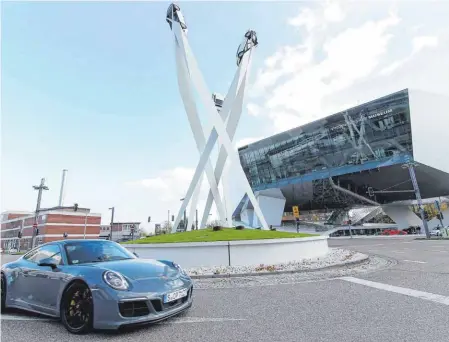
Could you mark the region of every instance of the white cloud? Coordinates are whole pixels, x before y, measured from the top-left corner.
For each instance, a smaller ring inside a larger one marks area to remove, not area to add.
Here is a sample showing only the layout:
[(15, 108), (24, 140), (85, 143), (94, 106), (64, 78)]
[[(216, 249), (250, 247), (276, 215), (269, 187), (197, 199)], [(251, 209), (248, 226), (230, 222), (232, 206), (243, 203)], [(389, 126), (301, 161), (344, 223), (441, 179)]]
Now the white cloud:
[(416, 53), (427, 47), (433, 48), (437, 46), (439, 41), (437, 36), (419, 36), (413, 38), (413, 53)]
[[(158, 213), (165, 208), (171, 208), (170, 215), (177, 215), (181, 203), (180, 199), (184, 197), (187, 191), (193, 177), (195, 170), (194, 168), (177, 167), (176, 168), (160, 172), (157, 176), (135, 181), (128, 182), (126, 185), (131, 188), (138, 189), (145, 191), (148, 202), (151, 206), (150, 210), (156, 208)], [(197, 207), (199, 215), (199, 220), (201, 220), (202, 215), (206, 202), (207, 195), (209, 191), (209, 184), (205, 175), (201, 185), (199, 199)], [(211, 215), (210, 219), (215, 219), (217, 216), (215, 205), (213, 203), (211, 210)], [(156, 221), (162, 221), (167, 219), (158, 215)], [(189, 213), (189, 206), (187, 209), (187, 216)]]
[(332, 2), (325, 6), (323, 13), (325, 21), (334, 22), (339, 22), (345, 19), (346, 15), (346, 14), (341, 6), (341, 4), (337, 2)]
[(379, 73), (384, 76), (392, 74), (393, 72), (402, 67), (407, 63), (412, 60), (416, 54), (427, 48), (434, 48), (438, 46), (439, 42), (438, 37), (434, 36), (417, 36), (412, 39), (412, 44), (413, 48), (409, 55), (402, 59), (397, 60), (393, 62), (388, 66), (384, 68)]
[(190, 168), (177, 167), (171, 170), (167, 170), (162, 172), (157, 176), (140, 180), (138, 181), (129, 182), (128, 185), (135, 185), (143, 187), (153, 192), (157, 196), (160, 201), (168, 202), (179, 201), (180, 198), (184, 196), (184, 193), (187, 189), (194, 175), (194, 169)]
[(249, 103), (247, 106), (247, 108), (248, 114), (257, 117), (260, 113), (260, 107), (257, 105), (253, 103)]
[[(295, 27), (299, 32), (302, 42), (281, 47), (265, 60), (264, 67), (258, 70), (251, 94), (251, 101), (248, 105), (248, 112), (253, 115), (267, 119), (273, 133), (293, 128), (344, 109), (343, 105), (355, 104), (373, 99), (373, 94), (377, 97), (387, 94), (392, 84), (399, 84), (396, 79), (389, 87), (376, 81), (381, 77), (393, 77), (399, 70), (410, 67), (410, 63), (430, 48), (436, 48), (442, 45), (437, 34), (428, 34), (430, 23), (435, 26), (435, 15), (421, 16), (419, 23), (413, 21), (412, 13), (419, 9), (408, 12), (398, 4), (397, 11), (393, 11), (384, 4), (376, 3), (376, 7), (363, 6), (357, 3), (346, 3), (344, 8), (337, 2), (327, 2), (323, 5), (316, 4), (306, 8), (302, 7), (298, 15), (287, 20), (288, 24)], [(395, 91), (416, 85), (412, 77), (407, 76), (401, 84), (406, 85), (390, 91)], [(443, 15), (438, 25), (443, 29), (445, 24)], [(434, 75), (444, 82), (442, 75)], [(417, 24), (420, 30), (417, 37)], [(410, 70), (411, 75), (418, 71)]]
[(237, 141), (236, 146), (238, 148), (252, 143), (263, 139), (265, 137), (246, 137), (248, 138), (244, 138)]

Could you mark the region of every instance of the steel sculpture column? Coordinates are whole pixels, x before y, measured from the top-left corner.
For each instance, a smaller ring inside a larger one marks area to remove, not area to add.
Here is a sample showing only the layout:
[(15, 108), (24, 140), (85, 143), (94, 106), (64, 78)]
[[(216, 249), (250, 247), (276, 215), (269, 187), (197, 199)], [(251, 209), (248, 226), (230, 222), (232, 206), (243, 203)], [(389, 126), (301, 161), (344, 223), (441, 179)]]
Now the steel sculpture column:
[[(237, 61), (238, 69), (224, 102), (222, 110), (219, 114), (213, 100), (196, 62), (187, 39), (187, 26), (179, 7), (172, 3), (168, 9), (166, 19), (174, 35), (178, 76), (178, 83), (192, 130), (201, 156), (193, 177), (178, 213), (172, 231), (175, 232), (179, 224), (183, 212), (186, 208), (200, 183), (204, 170), (208, 179), (210, 187), (207, 204), (203, 214), (203, 219), (200, 227), (203, 228), (209, 214), (212, 200), (215, 200), (221, 219), (232, 223), (232, 218), (228, 218), (216, 186), (220, 181), (227, 158), (238, 171), (246, 193), (253, 205), (255, 213), (262, 225), (262, 229), (269, 229), (262, 212), (241, 166), (238, 154), (232, 143), (240, 117), (243, 99), (253, 48), (258, 44), (256, 35), (254, 31), (248, 31), (245, 35), (244, 42), (239, 47), (237, 54)], [(192, 92), (193, 86), (197, 91), (203, 105), (212, 122), (212, 129), (206, 140), (194, 103)], [(217, 139), (221, 145), (216, 167), (211, 178), (210, 156)], [(196, 202), (190, 204), (195, 206)]]

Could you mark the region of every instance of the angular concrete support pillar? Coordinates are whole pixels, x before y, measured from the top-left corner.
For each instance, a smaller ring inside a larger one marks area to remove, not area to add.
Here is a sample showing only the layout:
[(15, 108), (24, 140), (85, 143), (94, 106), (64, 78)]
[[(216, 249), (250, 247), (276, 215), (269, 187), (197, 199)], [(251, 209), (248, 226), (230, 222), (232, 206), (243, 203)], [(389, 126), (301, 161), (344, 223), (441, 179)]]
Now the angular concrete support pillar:
[[(385, 214), (389, 216), (397, 225), (399, 229), (406, 229), (412, 226), (417, 226), (422, 227), (422, 220), (411, 210), (409, 206), (405, 205), (383, 205), (382, 208)], [(424, 230), (421, 231), (424, 232)]]
[[(286, 200), (280, 189), (270, 189), (259, 191), (255, 193), (256, 198), (268, 225), (272, 225), (275, 227), (281, 226)], [(252, 205), (248, 200), (243, 206), (240, 213), (241, 221), (249, 226), (257, 228), (260, 224), (258, 220), (254, 215), (254, 210)]]

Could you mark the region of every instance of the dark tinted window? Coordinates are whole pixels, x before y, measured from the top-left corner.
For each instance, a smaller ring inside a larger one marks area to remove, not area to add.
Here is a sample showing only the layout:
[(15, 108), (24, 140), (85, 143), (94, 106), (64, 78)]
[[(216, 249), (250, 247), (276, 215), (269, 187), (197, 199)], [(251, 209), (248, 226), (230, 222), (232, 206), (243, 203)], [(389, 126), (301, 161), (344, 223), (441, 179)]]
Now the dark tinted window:
[(132, 253), (118, 244), (110, 241), (77, 241), (75, 242), (67, 243), (65, 247), (69, 264), (80, 264), (96, 262), (111, 261), (130, 259), (134, 259), (135, 257)]
[(60, 249), (58, 245), (46, 245), (48, 246), (43, 246), (36, 249), (30, 252), (24, 256), (24, 260), (25, 259), (31, 262), (37, 263), (43, 259), (48, 258), (50, 258), (54, 260), (56, 264), (60, 264), (61, 262), (61, 253)]

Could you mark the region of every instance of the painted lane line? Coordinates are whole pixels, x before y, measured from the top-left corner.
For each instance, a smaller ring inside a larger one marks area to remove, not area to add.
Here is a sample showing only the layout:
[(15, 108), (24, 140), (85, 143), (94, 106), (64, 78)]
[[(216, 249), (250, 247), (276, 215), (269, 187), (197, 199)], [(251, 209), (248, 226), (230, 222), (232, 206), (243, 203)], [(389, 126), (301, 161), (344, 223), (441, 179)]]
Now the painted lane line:
[(343, 277), (339, 279), (357, 284), (363, 285), (369, 287), (404, 295), (421, 299), (449, 306), (449, 297), (441, 295), (420, 291), (407, 288), (390, 285), (382, 283), (375, 282), (353, 277)]
[(5, 314), (1, 314), (0, 317), (1, 320), (21, 321), (48, 321), (57, 320), (51, 318), (41, 317), (25, 316), (21, 315)]
[(159, 323), (160, 324), (174, 324), (195, 323), (200, 323), (219, 322), (229, 322), (242, 321), (246, 321), (246, 319), (232, 318), (215, 318), (195, 317), (185, 317), (187, 318), (182, 318), (169, 320)]
[[(324, 282), (328, 282), (340, 279), (340, 277), (330, 277), (323, 279), (315, 279), (298, 281), (286, 282), (272, 283), (260, 284), (260, 283), (248, 285), (246, 284), (238, 284), (240, 285), (233, 284), (228, 286), (212, 287), (203, 288), (197, 287), (195, 291), (202, 291), (230, 289), (242, 289), (250, 287), (268, 287), (275, 286), (277, 287), (285, 285), (290, 285), (288, 286), (294, 285), (311, 283)], [(205, 278), (204, 280), (212, 279), (210, 278)]]
[(427, 262), (412, 260), (403, 260), (401, 261), (408, 262), (417, 263), (422, 264), (426, 264)]
[[(193, 317), (188, 317), (184, 318), (174, 318), (157, 324), (173, 324), (194, 323), (198, 323), (219, 322), (227, 322), (244, 321), (247, 319), (231, 318), (215, 318)], [(0, 315), (1, 320), (10, 321), (56, 321), (56, 319), (39, 317), (28, 316), (7, 314)]]
[(363, 247), (380, 246), (385, 246), (385, 244), (363, 244), (361, 245), (343, 245), (339, 246), (339, 248), (342, 247), (350, 248), (359, 247)]

